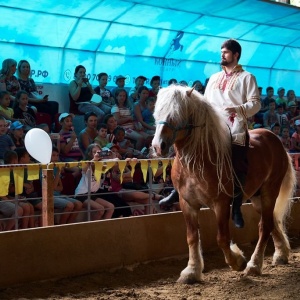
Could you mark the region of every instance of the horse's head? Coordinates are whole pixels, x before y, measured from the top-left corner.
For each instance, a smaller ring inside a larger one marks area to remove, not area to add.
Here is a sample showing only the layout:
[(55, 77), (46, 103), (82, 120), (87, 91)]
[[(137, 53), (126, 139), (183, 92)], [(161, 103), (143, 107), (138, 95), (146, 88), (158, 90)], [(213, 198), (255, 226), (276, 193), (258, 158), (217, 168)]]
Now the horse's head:
[(172, 145), (177, 143), (187, 137), (188, 133), (195, 127), (199, 127), (193, 125), (192, 117), (195, 112), (192, 105), (189, 104), (191, 96), (192, 90), (186, 87), (174, 85), (159, 90), (155, 107), (154, 117), (156, 122), (156, 130), (155, 135), (152, 141), (152, 152), (153, 156), (167, 156)]

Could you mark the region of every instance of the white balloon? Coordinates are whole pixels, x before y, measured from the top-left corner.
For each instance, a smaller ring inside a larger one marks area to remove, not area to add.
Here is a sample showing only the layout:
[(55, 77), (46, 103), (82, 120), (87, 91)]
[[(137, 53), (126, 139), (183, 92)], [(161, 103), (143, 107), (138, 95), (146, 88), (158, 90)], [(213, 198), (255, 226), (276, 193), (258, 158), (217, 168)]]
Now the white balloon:
[(34, 128), (29, 130), (25, 136), (25, 146), (29, 154), (35, 159), (41, 163), (46, 164), (50, 163), (52, 151), (52, 142), (50, 136), (43, 130), (38, 128)]

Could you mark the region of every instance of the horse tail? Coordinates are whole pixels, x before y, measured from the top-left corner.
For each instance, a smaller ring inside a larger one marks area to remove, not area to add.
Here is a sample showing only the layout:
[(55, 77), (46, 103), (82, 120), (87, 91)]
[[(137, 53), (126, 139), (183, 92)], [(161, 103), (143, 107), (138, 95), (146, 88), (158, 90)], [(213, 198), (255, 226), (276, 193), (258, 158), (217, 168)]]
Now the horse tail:
[(274, 218), (274, 225), (278, 232), (282, 233), (285, 240), (288, 244), (287, 238), (285, 234), (285, 222), (289, 214), (290, 214), (291, 204), (292, 203), (291, 198), (293, 197), (296, 185), (296, 175), (293, 166), (291, 157), (287, 153), (288, 164), (288, 168), (284, 178), (281, 185), (278, 197), (277, 197), (273, 214)]

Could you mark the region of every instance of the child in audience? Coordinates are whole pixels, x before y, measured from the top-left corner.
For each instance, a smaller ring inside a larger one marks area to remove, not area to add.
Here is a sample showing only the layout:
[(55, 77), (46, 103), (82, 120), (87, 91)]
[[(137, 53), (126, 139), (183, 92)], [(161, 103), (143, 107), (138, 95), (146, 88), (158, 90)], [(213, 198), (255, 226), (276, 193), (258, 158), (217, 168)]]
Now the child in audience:
[(143, 154), (139, 151), (135, 149), (134, 150), (134, 146), (131, 142), (131, 141), (125, 138), (125, 129), (119, 126), (114, 131), (115, 141), (113, 142), (119, 146), (119, 153), (122, 155), (123, 159), (128, 158), (136, 157), (137, 158), (144, 158)]
[(160, 88), (160, 76), (153, 76), (150, 82), (151, 89), (149, 91), (149, 97), (155, 98), (153, 99), (156, 100), (158, 92)]
[[(4, 118), (13, 122), (19, 120), (15, 118), (14, 117), (14, 113), (13, 109), (9, 107), (10, 105), (10, 95), (8, 92), (4, 91), (0, 92), (0, 115), (4, 117)], [(20, 119), (19, 121), (21, 121)]]
[(7, 123), (6, 119), (2, 116), (0, 116), (0, 156), (1, 164), (3, 164), (3, 160), (4, 154), (6, 150), (15, 150), (16, 147), (12, 139), (11, 138), (7, 133)]
[(74, 130), (73, 129), (73, 125), (72, 121), (73, 119), (73, 115), (68, 113), (62, 113), (59, 117), (59, 123), (61, 124), (62, 128), (60, 132), (59, 131), (60, 137), (60, 157), (61, 161), (65, 162), (78, 161), (82, 159), (82, 155), (81, 151), (79, 147), (77, 136)]
[(102, 97), (102, 101), (99, 106), (105, 113), (105, 114), (109, 114), (111, 110), (111, 107), (115, 104), (114, 99), (111, 92), (106, 87), (108, 79), (108, 77), (107, 73), (102, 72), (97, 75), (99, 83), (99, 86), (98, 86), (94, 89), (95, 93), (101, 96)]
[[(151, 97), (149, 97), (146, 101), (146, 110), (145, 108), (142, 112), (142, 115), (143, 121), (147, 124), (152, 127), (155, 127), (155, 120), (153, 116), (155, 105), (155, 99)], [(154, 135), (155, 134), (155, 130), (146, 128), (146, 132), (150, 135)]]
[(297, 154), (293, 155), (293, 157), (295, 168), (297, 171), (299, 168), (299, 161), (300, 151), (300, 120), (296, 120), (295, 122), (296, 130), (292, 135), (291, 140), (291, 148), (289, 152), (292, 153), (297, 153)]
[(291, 139), (289, 133), (289, 128), (285, 127), (282, 127), (281, 131), (281, 135), (280, 138), (286, 150), (287, 151), (289, 152), (291, 148)]
[[(83, 208), (87, 209), (89, 205), (93, 211), (92, 220), (109, 219), (112, 217), (114, 210), (114, 205), (111, 203), (103, 199), (96, 194), (100, 187), (100, 178), (96, 179), (94, 176), (94, 165), (87, 165), (82, 168), (82, 177), (75, 191), (76, 198), (83, 203)], [(102, 159), (100, 155), (101, 150), (102, 150), (98, 144), (90, 144), (87, 149), (84, 160), (91, 160), (91, 162), (98, 161)], [(88, 190), (89, 179), (92, 187), (90, 187), (91, 193), (90, 200), (87, 198)], [(87, 172), (89, 168), (91, 168), (89, 173)], [(88, 174), (90, 174), (91, 178), (88, 178)], [(107, 157), (110, 158), (110, 156)]]
[(284, 108), (281, 104), (277, 106), (277, 120), (279, 121), (277, 121), (281, 127), (285, 127), (289, 125), (289, 122), (287, 114), (284, 112)]
[(99, 144), (101, 148), (106, 146), (109, 142), (109, 141), (107, 137), (107, 125), (103, 123), (102, 123), (97, 126), (98, 132), (98, 136), (94, 139), (94, 143), (95, 143)]
[(275, 123), (273, 124), (272, 124), (270, 129), (271, 129), (272, 132), (280, 138), (280, 129), (281, 127), (279, 123)]
[(34, 110), (30, 107), (28, 105), (28, 94), (26, 91), (20, 90), (16, 95), (13, 110), (14, 108), (14, 117), (20, 119), (24, 120), (24, 124), (25, 124), (27, 128), (26, 129), (27, 131), (32, 128), (36, 127), (36, 123), (35, 114)]
[(277, 115), (275, 110), (276, 106), (275, 100), (273, 99), (272, 98), (269, 102), (269, 110), (264, 113), (263, 116), (263, 126), (269, 130), (272, 124), (277, 122)]
[(19, 147), (23, 147), (25, 146), (24, 141), (24, 127), (26, 126), (19, 121), (14, 121), (10, 126), (10, 135), (14, 143), (17, 148)]
[[(16, 208), (16, 203), (12, 200), (15, 198), (9, 195), (9, 194), (14, 192), (14, 180), (12, 172), (11, 172), (10, 176), (10, 180), (8, 192), (8, 195), (0, 197), (0, 212), (4, 217), (8, 219), (5, 223), (5, 227), (1, 229), (5, 231), (13, 230), (15, 226), (16, 222), (16, 218), (21, 218), (23, 215), (23, 209), (19, 203), (18, 203)], [(4, 153), (4, 158), (5, 164), (17, 164), (18, 160), (16, 152), (11, 150), (9, 150)], [(26, 227), (24, 226), (24, 222), (21, 223), (22, 228)]]
[[(74, 223), (78, 215), (82, 208), (82, 203), (78, 200), (62, 195), (63, 186), (61, 178), (61, 173), (63, 170), (63, 168), (59, 169), (58, 167), (54, 166), (53, 172), (54, 178), (53, 186), (54, 192), (54, 207), (63, 211), (59, 219), (59, 224)], [(52, 149), (51, 162), (55, 163), (59, 162), (59, 153), (58, 148), (54, 147)]]

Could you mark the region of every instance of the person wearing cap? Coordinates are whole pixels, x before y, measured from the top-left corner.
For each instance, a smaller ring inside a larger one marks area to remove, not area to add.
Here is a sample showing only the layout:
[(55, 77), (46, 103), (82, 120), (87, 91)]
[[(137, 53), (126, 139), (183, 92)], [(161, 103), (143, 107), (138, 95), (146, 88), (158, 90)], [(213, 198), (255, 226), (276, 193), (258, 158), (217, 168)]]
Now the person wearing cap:
[(62, 127), (59, 133), (60, 135), (60, 142), (59, 140), (60, 148), (60, 157), (61, 161), (65, 162), (78, 161), (82, 159), (82, 153), (79, 147), (77, 136), (73, 128), (73, 114), (67, 113), (62, 113), (59, 117), (59, 122)]
[(292, 126), (296, 120), (300, 119), (299, 111), (297, 109), (297, 103), (294, 101), (290, 101), (289, 103), (288, 101), (287, 108), (288, 108), (287, 115), (289, 121)]
[(131, 88), (128, 94), (129, 96), (129, 100), (130, 108), (132, 109), (134, 104), (138, 99), (138, 89), (142, 86), (143, 86), (147, 78), (145, 76), (139, 75), (135, 80), (135, 86)]
[(284, 98), (285, 90), (283, 87), (279, 87), (281, 88), (278, 88), (277, 92), (278, 96), (278, 98), (276, 98), (276, 106), (281, 105), (283, 105), (284, 109), (285, 110), (286, 110), (287, 104), (287, 100)]
[(116, 75), (115, 82), (117, 86), (112, 89), (111, 92), (114, 97), (115, 95), (115, 91), (118, 89), (124, 89), (125, 85), (125, 81), (126, 77), (122, 75), (118, 75), (117, 77)]
[(14, 143), (17, 148), (26, 146), (25, 145), (24, 142), (24, 129), (26, 126), (19, 121), (14, 121), (10, 126), (10, 135)]

